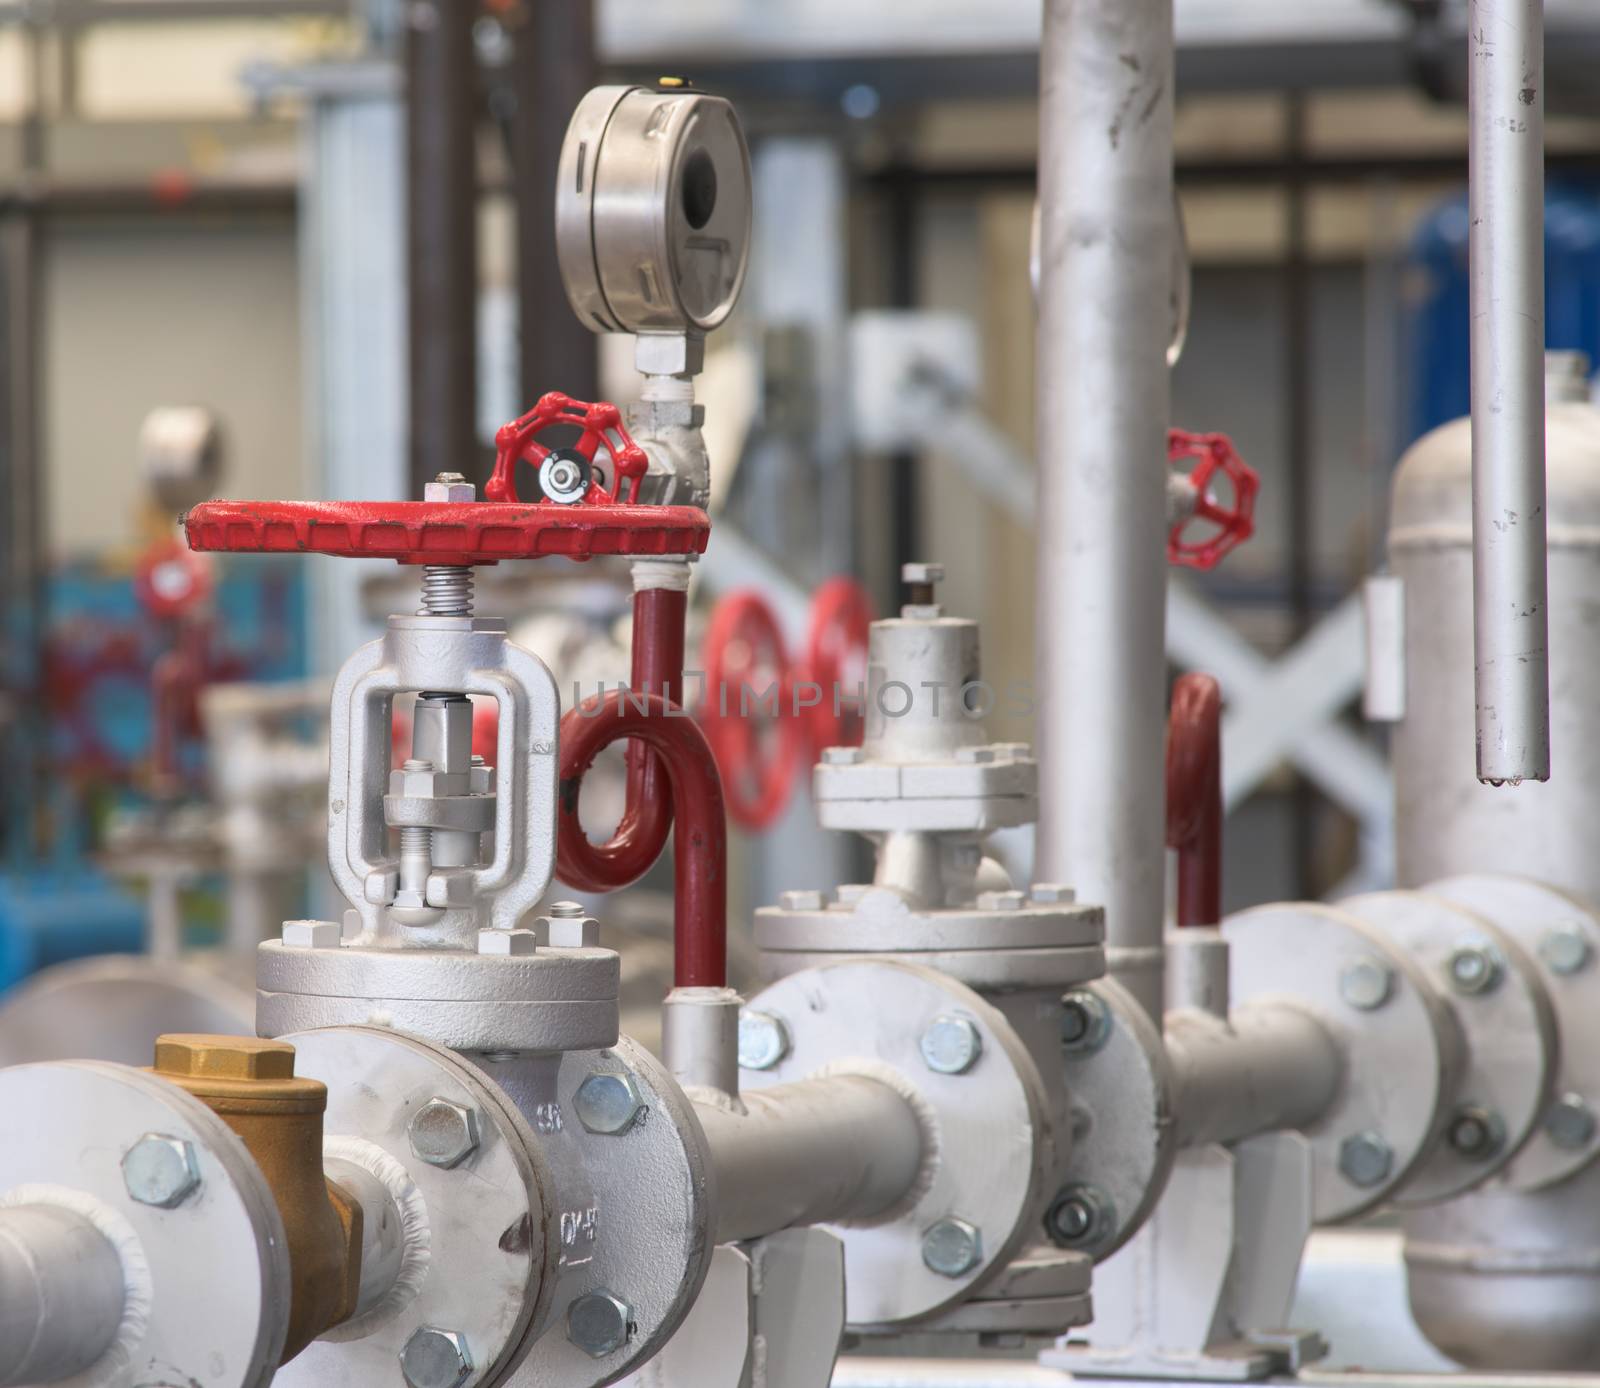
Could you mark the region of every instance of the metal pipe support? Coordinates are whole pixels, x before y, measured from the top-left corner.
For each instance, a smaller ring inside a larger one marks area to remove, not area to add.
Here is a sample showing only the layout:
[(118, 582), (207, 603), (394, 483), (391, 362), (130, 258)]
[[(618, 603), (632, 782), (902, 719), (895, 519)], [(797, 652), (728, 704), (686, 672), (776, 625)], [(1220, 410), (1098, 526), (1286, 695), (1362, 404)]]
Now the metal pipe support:
[(1472, 0), (1469, 13), (1469, 173), (1474, 627), (1477, 767), (1479, 780), (1493, 785), (1550, 778), (1544, 357), (1543, 0)]
[(1289, 1003), (1262, 1003), (1237, 1007), (1226, 1021), (1198, 1011), (1178, 1011), (1166, 1018), (1166, 1043), (1174, 1080), (1174, 1109), (1180, 1145), (1189, 1146), (1229, 1142), (1265, 1132), (1300, 1128), (1314, 1122), (1332, 1102), (1339, 1087), (1343, 1065), (1332, 1036), (1313, 1014)]
[(123, 1318), (126, 1292), (122, 1264), (113, 1246), (88, 1219), (66, 1208), (40, 1204), (0, 1208), (0, 1386), (45, 1384), (76, 1376), (94, 1365), (111, 1345)]
[(876, 1217), (899, 1204), (916, 1185), (924, 1162), (924, 1133), (910, 1102), (888, 1084), (864, 1075), (836, 1074), (744, 1094), (742, 1106), (697, 1102), (696, 1109), (711, 1150), (717, 1181), (716, 1241), (720, 1243), (759, 1237), (790, 1227)]

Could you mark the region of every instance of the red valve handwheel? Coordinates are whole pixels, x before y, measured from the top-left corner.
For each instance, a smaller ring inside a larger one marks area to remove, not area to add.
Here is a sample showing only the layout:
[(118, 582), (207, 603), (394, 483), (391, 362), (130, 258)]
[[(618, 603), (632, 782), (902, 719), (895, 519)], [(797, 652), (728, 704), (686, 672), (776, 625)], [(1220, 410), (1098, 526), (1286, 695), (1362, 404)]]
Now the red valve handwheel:
[(213, 589), (212, 563), (173, 538), (158, 542), (140, 556), (134, 575), (134, 592), (141, 606), (153, 616), (163, 619), (177, 618), (205, 604)]
[(648, 457), (627, 432), (618, 406), (607, 402), (584, 403), (557, 391), (545, 394), (530, 411), (496, 431), (496, 463), (484, 490), (489, 501), (517, 502), (515, 465), (522, 459), (540, 468), (554, 451), (535, 440), (545, 429), (560, 425), (578, 426), (582, 432), (573, 449), (591, 469), (603, 446), (613, 464), (609, 492), (590, 477), (569, 497), (542, 497), (544, 504), (617, 503), (623, 479), (629, 480), (628, 504), (637, 504), (639, 485), (647, 469)]
[[(193, 551), (307, 553), (359, 558), (389, 558), (401, 563), (454, 566), (489, 565), (503, 560), (563, 556), (581, 560), (597, 555), (672, 555), (704, 552), (710, 521), (699, 507), (636, 504), (639, 481), (647, 467), (647, 455), (622, 428), (620, 411), (609, 403), (586, 404), (552, 392), (526, 415), (497, 432), (497, 463), (482, 502), (258, 501), (209, 501), (193, 507), (182, 519), (189, 546)], [(544, 428), (565, 423), (584, 430), (574, 450), (587, 469), (603, 443), (613, 460), (610, 491), (589, 480), (573, 504), (518, 501), (513, 471), (518, 458), (551, 455), (532, 438)], [(625, 479), (630, 482), (627, 502), (616, 500)]]
[[(1168, 562), (1206, 570), (1213, 568), (1221, 559), (1253, 534), (1253, 510), (1260, 483), (1258, 474), (1242, 460), (1231, 441), (1224, 434), (1196, 434), (1171, 428), (1168, 441), (1169, 464), (1176, 465), (1193, 458), (1194, 464), (1186, 475), (1196, 494), (1194, 513), (1173, 526), (1168, 537)], [(1232, 490), (1232, 504), (1222, 505), (1212, 496), (1211, 483), (1219, 472), (1229, 480)], [(1200, 540), (1184, 539), (1185, 528), (1199, 520), (1217, 528)]]
[[(702, 647), (706, 694), (703, 723), (721, 772), (728, 812), (741, 827), (752, 830), (765, 829), (779, 817), (788, 802), (803, 746), (803, 727), (788, 708), (792, 689), (782, 635), (772, 609), (759, 594), (747, 591), (730, 594), (715, 607)], [(752, 702), (776, 687), (777, 717), (758, 720)]]
[(864, 697), (869, 629), (875, 612), (866, 588), (854, 578), (839, 576), (822, 583), (813, 598), (806, 644), (807, 679), (822, 688), (821, 702), (809, 709), (811, 742), (814, 754), (829, 746), (860, 745), (864, 729), (863, 712), (853, 693), (862, 688)]

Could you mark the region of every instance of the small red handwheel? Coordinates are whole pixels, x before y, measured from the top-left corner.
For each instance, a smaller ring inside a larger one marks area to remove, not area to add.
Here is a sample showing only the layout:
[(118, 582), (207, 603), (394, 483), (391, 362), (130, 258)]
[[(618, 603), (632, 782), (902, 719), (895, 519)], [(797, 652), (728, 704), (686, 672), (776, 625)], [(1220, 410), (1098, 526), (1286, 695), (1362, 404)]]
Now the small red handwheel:
[(750, 831), (768, 828), (786, 808), (804, 745), (803, 727), (789, 706), (792, 689), (782, 635), (772, 609), (758, 593), (743, 590), (729, 595), (715, 606), (702, 648), (706, 684), (702, 720), (721, 773), (728, 812), (737, 824)]
[(820, 701), (808, 709), (812, 752), (816, 758), (826, 746), (859, 746), (864, 732), (863, 708), (869, 633), (874, 611), (870, 595), (859, 581), (841, 575), (823, 582), (813, 597), (806, 640), (805, 677), (821, 689)]
[(205, 605), (213, 590), (212, 562), (174, 538), (160, 541), (141, 555), (134, 574), (134, 592), (141, 606), (157, 619), (174, 619)]
[[(496, 464), (483, 492), (489, 501), (518, 502), (515, 472), (517, 461), (526, 460), (536, 468), (543, 501), (560, 505), (617, 503), (624, 480), (630, 483), (626, 503), (637, 505), (639, 486), (648, 466), (648, 456), (626, 431), (619, 408), (610, 402), (582, 402), (557, 391), (545, 394), (530, 411), (496, 431)], [(579, 427), (581, 436), (572, 446), (551, 448), (537, 442), (537, 436), (547, 429), (562, 425)], [(603, 450), (610, 457), (612, 475), (609, 490), (600, 484), (596, 457)]]
[[(1219, 433), (1199, 434), (1173, 429), (1169, 431), (1168, 450), (1169, 464), (1176, 468), (1187, 461), (1193, 461), (1185, 476), (1195, 494), (1193, 513), (1173, 525), (1168, 538), (1168, 562), (1208, 571), (1253, 534), (1253, 510), (1260, 483), (1258, 474), (1242, 460), (1228, 436)], [(1219, 501), (1212, 488), (1219, 474), (1228, 480), (1232, 496), (1230, 501)], [(1198, 522), (1211, 527), (1198, 539), (1185, 538), (1187, 530)]]

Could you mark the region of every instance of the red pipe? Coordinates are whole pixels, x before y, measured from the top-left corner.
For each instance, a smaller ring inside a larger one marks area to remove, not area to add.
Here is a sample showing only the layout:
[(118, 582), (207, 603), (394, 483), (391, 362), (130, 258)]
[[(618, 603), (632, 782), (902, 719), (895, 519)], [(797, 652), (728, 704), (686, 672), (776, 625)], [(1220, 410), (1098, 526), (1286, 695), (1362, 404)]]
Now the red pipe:
[(1166, 843), (1178, 853), (1176, 924), (1181, 927), (1217, 925), (1221, 916), (1221, 859), (1223, 806), (1221, 784), (1221, 697), (1219, 683), (1209, 675), (1190, 672), (1177, 679), (1172, 695), (1166, 750)]
[[(642, 877), (658, 859), (673, 823), (674, 799), (668, 794), (662, 763), (645, 738), (638, 738), (628, 747), (625, 809), (609, 842), (593, 844), (580, 832), (562, 835), (558, 841), (557, 875), (566, 884), (580, 891), (603, 892), (624, 888)], [(635, 592), (630, 685), (633, 700), (646, 694), (662, 698), (676, 706), (680, 699), (684, 658), (687, 597), (686, 591), (652, 587)], [(563, 737), (572, 713), (563, 721)]]
[(602, 749), (623, 737), (647, 745), (670, 790), (670, 813), (677, 817), (674, 851), (675, 985), (679, 987), (726, 987), (726, 826), (719, 773), (711, 748), (699, 726), (684, 712), (656, 693), (646, 695), (613, 690), (566, 713), (560, 727), (560, 785), (558, 801), (558, 862), (571, 860), (579, 844), (588, 847), (578, 813), (581, 779)]

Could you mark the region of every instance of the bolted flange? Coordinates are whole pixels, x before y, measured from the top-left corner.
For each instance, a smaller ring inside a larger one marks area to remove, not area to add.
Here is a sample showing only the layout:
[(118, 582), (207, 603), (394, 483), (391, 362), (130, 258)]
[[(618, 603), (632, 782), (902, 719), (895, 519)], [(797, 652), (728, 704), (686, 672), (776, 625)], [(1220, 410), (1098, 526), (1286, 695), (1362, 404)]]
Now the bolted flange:
[(1489, 1160), (1500, 1152), (1505, 1142), (1505, 1124), (1498, 1114), (1480, 1106), (1468, 1105), (1459, 1109), (1453, 1117), (1447, 1131), (1447, 1139), (1451, 1148), (1461, 1156), (1477, 1161)]
[(1552, 1142), (1559, 1147), (1570, 1150), (1583, 1149), (1593, 1139), (1596, 1126), (1595, 1116), (1582, 1096), (1572, 1091), (1557, 1097), (1547, 1110), (1543, 1122), (1544, 1129)]
[(1394, 983), (1393, 972), (1387, 964), (1373, 956), (1362, 956), (1345, 967), (1340, 974), (1340, 993), (1345, 1002), (1358, 1010), (1369, 1011), (1379, 1008), (1389, 999)]
[(1501, 981), (1504, 971), (1504, 964), (1497, 950), (1489, 942), (1469, 938), (1460, 942), (1450, 954), (1447, 964), (1448, 977), (1454, 990), (1465, 996), (1475, 996), (1493, 991)]
[(972, 1020), (953, 1014), (937, 1016), (922, 1034), (918, 1045), (929, 1069), (937, 1073), (952, 1075), (967, 1073), (978, 1060), (982, 1049), (982, 1038)]
[(1111, 1198), (1093, 1184), (1076, 1184), (1064, 1188), (1051, 1204), (1044, 1218), (1045, 1231), (1053, 1243), (1061, 1247), (1079, 1250), (1094, 1249), (1116, 1228), (1115, 1210)]

